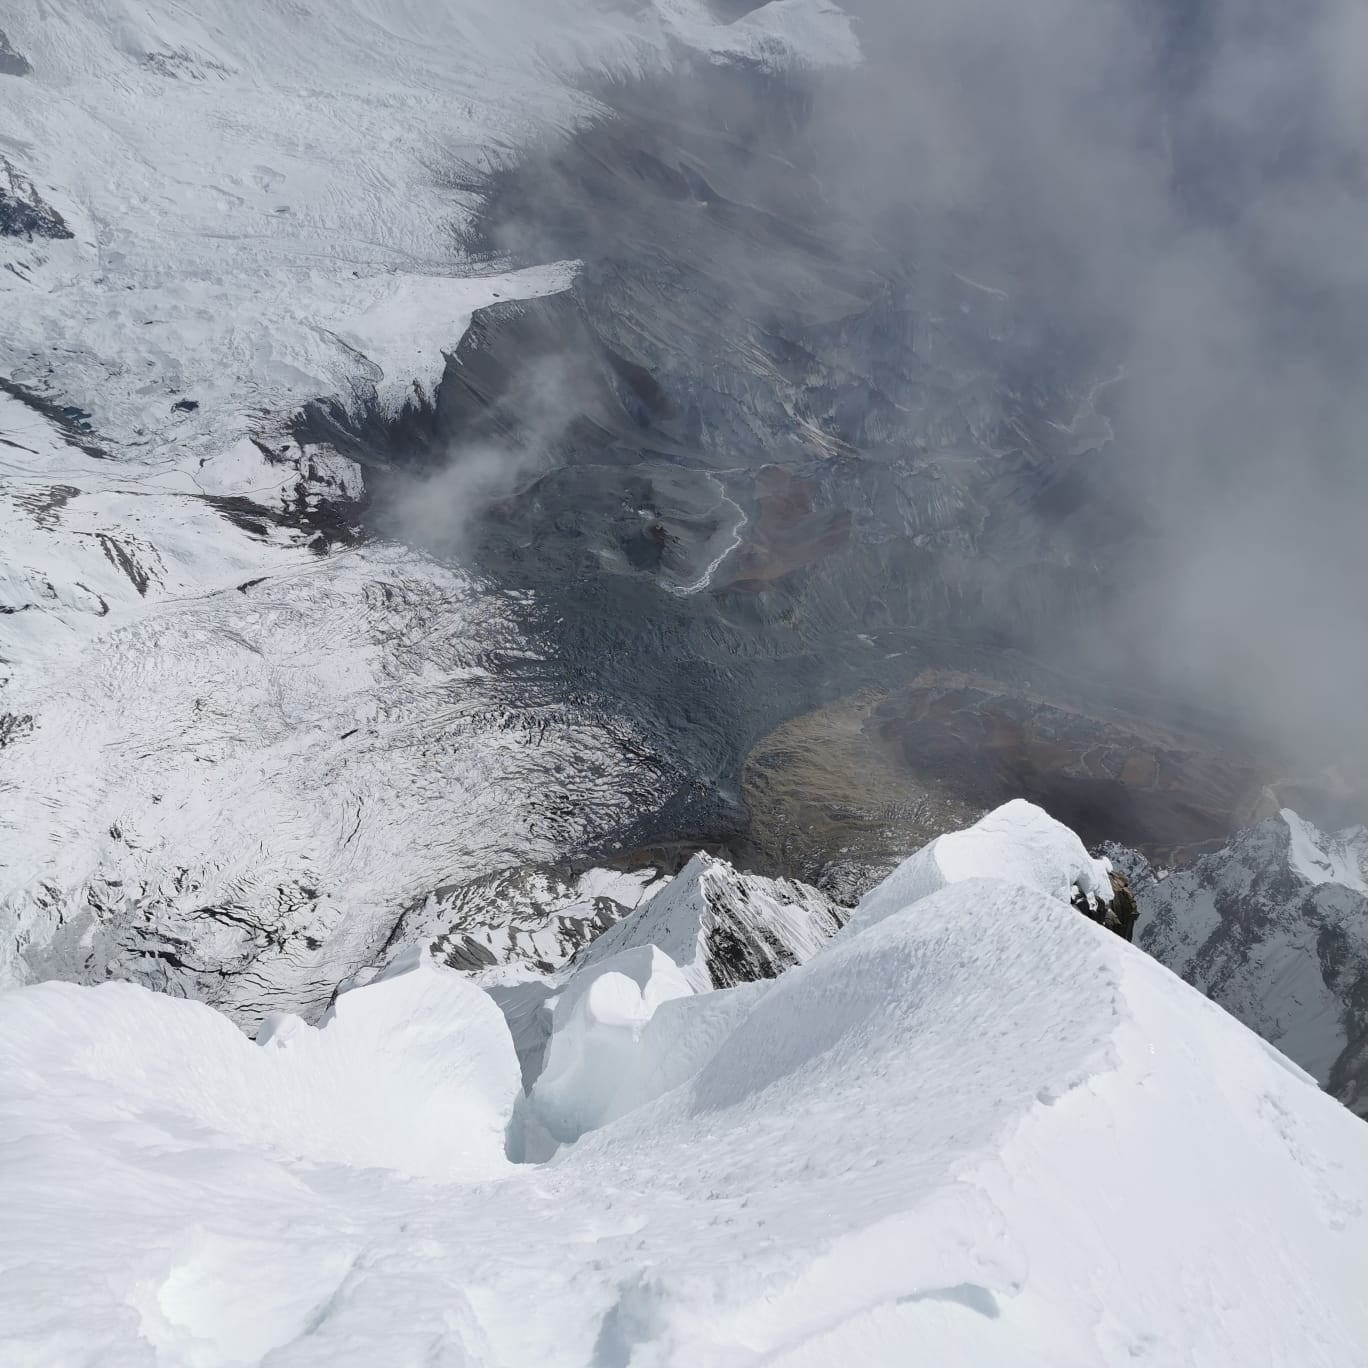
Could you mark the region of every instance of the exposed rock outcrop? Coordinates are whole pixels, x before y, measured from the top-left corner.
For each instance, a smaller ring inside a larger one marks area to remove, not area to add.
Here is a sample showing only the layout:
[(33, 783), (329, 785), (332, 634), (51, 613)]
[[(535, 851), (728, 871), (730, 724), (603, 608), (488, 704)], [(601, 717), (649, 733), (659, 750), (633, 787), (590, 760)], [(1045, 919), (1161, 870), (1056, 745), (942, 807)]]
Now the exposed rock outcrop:
[(41, 197), (31, 181), (4, 158), (0, 157), (0, 236), (21, 237), (31, 241), (35, 238), (70, 239), (73, 235), (61, 214)]
[(626, 872), (598, 868), (577, 873), (559, 866), (528, 866), (500, 872), (463, 883), (443, 884), (407, 910), (390, 940), (395, 947), (429, 936), (432, 956), (451, 967), (472, 972), (504, 966), (523, 966), (544, 974), (562, 967), (572, 956), (655, 894), (667, 880), (660, 871), (652, 867)]
[(1080, 891), (1075, 893), (1072, 905), (1090, 919), (1119, 935), (1128, 942), (1133, 939), (1134, 928), (1139, 915), (1134, 895), (1126, 876), (1113, 870), (1109, 875), (1112, 891), (1110, 902), (1088, 895)]
[(22, 53), (15, 49), (4, 30), (0, 30), (0, 75), (24, 76), (31, 73), (32, 65)]

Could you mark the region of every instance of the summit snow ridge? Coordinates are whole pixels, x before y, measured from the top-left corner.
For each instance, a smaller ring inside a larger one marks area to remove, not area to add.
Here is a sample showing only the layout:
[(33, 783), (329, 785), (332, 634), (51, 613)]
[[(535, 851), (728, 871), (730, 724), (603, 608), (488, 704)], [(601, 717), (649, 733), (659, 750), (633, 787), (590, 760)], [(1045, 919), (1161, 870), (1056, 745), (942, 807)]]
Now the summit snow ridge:
[[(639, 1080), (635, 1102), (538, 1166), (507, 1161), (500, 1132), (522, 1093), (512, 1048), (497, 1009), (471, 978), (420, 957), (342, 998), (322, 1028), (281, 1018), (252, 1046), (209, 1008), (127, 986), (42, 985), (0, 992), (0, 1315), (0, 1358), (25, 1367), (94, 1358), (133, 1365), (459, 1364), (538, 1368), (668, 1365), (813, 1367), (851, 1359), (894, 1368), (914, 1345), (927, 1362), (1080, 1368), (1132, 1363), (1354, 1367), (1368, 1332), (1359, 1274), (1368, 1255), (1368, 1130), (1274, 1050), (1140, 951), (1082, 917), (1054, 893), (1071, 868), (1041, 862), (1042, 815), (1016, 810), (938, 887), (877, 919), (856, 920), (776, 979), (698, 992), (654, 943), (624, 949), (651, 969), (599, 995), (594, 1021), (615, 1030), (619, 1077)], [(577, 971), (602, 985), (608, 960)]]

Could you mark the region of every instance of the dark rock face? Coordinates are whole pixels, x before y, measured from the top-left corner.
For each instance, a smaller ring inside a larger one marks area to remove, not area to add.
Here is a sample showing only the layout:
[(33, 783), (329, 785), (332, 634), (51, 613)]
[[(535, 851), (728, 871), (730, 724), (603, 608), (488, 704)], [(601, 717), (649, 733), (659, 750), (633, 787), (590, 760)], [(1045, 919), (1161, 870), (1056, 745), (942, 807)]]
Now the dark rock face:
[(30, 241), (36, 238), (71, 239), (73, 235), (59, 212), (42, 199), (31, 182), (4, 158), (0, 156), (0, 235), (25, 238)]
[(1139, 914), (1129, 882), (1125, 876), (1114, 871), (1110, 875), (1112, 897), (1110, 903), (1092, 899), (1086, 894), (1076, 890), (1071, 904), (1085, 916), (1119, 935), (1128, 942), (1132, 940), (1135, 925)]
[(32, 67), (29, 61), (13, 47), (5, 32), (0, 29), (0, 75), (24, 76), (32, 72)]
[(20, 738), (32, 731), (33, 719), (30, 714), (15, 714), (6, 712), (0, 714), (0, 749), (16, 739)]
[(73, 235), (58, 212), (31, 193), (27, 198), (0, 192), (0, 235), (26, 238), (71, 239)]

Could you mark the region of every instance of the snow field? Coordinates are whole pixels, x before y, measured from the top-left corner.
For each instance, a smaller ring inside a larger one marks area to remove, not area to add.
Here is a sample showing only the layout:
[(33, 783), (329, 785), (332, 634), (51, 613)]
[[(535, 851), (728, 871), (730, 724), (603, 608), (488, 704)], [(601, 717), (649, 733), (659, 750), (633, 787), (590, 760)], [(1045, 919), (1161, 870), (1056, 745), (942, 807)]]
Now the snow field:
[(544, 1081), (591, 1122), (607, 1071), (652, 1077), (632, 1105), (540, 1164), (508, 1164), (501, 1143), (519, 1088), (511, 1041), (492, 1003), (470, 979), (420, 960), (342, 998), (326, 1026), (273, 1022), (254, 1046), (209, 1009), (124, 986), (41, 985), (0, 994), (0, 1324), (6, 1363), (201, 1364), (773, 1365), (950, 1363), (972, 1365), (1357, 1365), (1368, 1333), (1360, 1276), (1368, 1254), (1368, 1130), (1282, 1057), (1147, 957), (1018, 876), (1039, 849), (1043, 815), (1017, 807), (994, 814), (978, 869), (881, 918), (854, 924), (777, 980), (693, 993), (657, 947), (630, 948), (563, 985)]

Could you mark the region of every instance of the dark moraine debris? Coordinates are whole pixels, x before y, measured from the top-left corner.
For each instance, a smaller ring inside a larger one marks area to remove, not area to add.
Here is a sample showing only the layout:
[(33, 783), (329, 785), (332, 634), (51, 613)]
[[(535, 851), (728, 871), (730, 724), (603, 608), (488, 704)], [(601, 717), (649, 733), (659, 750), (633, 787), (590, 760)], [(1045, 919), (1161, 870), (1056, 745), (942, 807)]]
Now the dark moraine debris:
[(5, 32), (0, 29), (0, 75), (25, 76), (32, 72), (32, 65), (24, 55), (15, 49)]
[[(363, 534), (358, 524), (359, 504), (346, 499), (313, 497), (302, 478), (296, 484), (293, 495), (278, 505), (268, 506), (239, 495), (208, 495), (202, 500), (231, 523), (256, 538), (268, 538), (272, 528), (283, 528), (307, 535), (309, 548), (320, 556), (337, 547), (355, 545)], [(253, 579), (238, 587), (244, 592), (262, 580)]]
[(136, 589), (140, 596), (145, 596), (151, 579), (146, 570), (119, 540), (107, 534), (97, 534), (97, 540), (107, 559), (127, 577)]
[[(492, 305), (453, 346), (440, 384), (394, 416), (364, 405), (318, 404), (299, 417), (296, 441), (332, 445), (365, 467), (367, 529), (469, 566), (511, 590), (549, 669), (516, 684), (623, 721), (664, 764), (660, 807), (583, 859), (672, 840), (741, 848), (755, 817), (742, 792), (747, 754), (784, 724), (866, 691), (892, 702), (870, 725), (863, 749), (883, 751), (909, 801), (876, 812), (868, 768), (849, 774), (862, 860), (879, 844), (915, 848), (947, 819), (1041, 786), (1038, 765), (1063, 760), (1069, 784), (1038, 795), (1063, 820), (1107, 819), (1097, 833), (1156, 849), (1220, 839), (1244, 789), (1240, 739), (1220, 730), (1195, 745), (1213, 764), (1190, 764), (1187, 728), (1146, 678), (1143, 653), (1092, 649), (1133, 575), (1127, 547), (1147, 536), (1129, 485), (1137, 468), (1121, 433), (1088, 447), (1074, 421), (1116, 366), (1113, 340), (1091, 313), (1066, 307), (1047, 243), (998, 231), (1014, 214), (1020, 180), (986, 177), (982, 203), (946, 210), (920, 200), (917, 175), (897, 178), (813, 134), (865, 74), (774, 72), (723, 62), (595, 88), (604, 116), (485, 174), (453, 170), (452, 191), (482, 199), (461, 246), (493, 267), (573, 259), (583, 264), (571, 287), (551, 297)], [(766, 871), (846, 877), (847, 817), (831, 813), (818, 851), (804, 822), (774, 822), (755, 852)], [(1147, 724), (1137, 741), (1118, 726), (1085, 726), (1050, 704), (1046, 661), (1067, 662), (1070, 689), (1085, 701), (1139, 709)], [(914, 683), (926, 671), (964, 671), (991, 685), (925, 709)], [(922, 739), (939, 759), (974, 782), (925, 786)], [(770, 789), (792, 813), (803, 797), (772, 753)], [(1119, 542), (1099, 558), (1096, 529), (1105, 523)]]
[(54, 484), (43, 490), (32, 490), (12, 496), (16, 504), (26, 510), (39, 527), (48, 528), (55, 526), (60, 518), (61, 512), (72, 499), (79, 496), (81, 492), (77, 487), (64, 484)]
[(110, 451), (91, 439), (94, 430), (90, 414), (76, 406), (62, 403), (56, 398), (0, 375), (0, 392), (8, 395), (43, 417), (59, 429), (67, 442), (93, 458), (105, 460), (114, 459)]
[(33, 718), (31, 714), (0, 713), (0, 750), (15, 740), (30, 734), (33, 729)]

